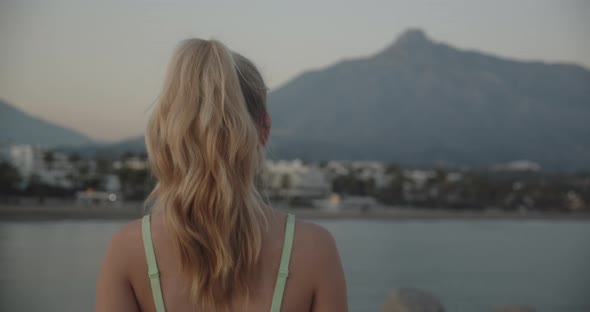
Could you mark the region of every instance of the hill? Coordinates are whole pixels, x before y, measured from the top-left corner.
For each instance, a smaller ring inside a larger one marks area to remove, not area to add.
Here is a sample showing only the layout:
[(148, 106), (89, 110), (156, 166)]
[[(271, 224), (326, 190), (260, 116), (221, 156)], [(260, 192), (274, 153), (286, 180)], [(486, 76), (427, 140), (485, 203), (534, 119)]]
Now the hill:
[(478, 52), (460, 50), (446, 44), (433, 41), (421, 30), (409, 30), (401, 35), (392, 45), (369, 57), (343, 61), (321, 70), (304, 73), (269, 95), (268, 104), (273, 120), (272, 155), (278, 158), (300, 157), (311, 160), (334, 159), (372, 159), (411, 165), (430, 165), (438, 163), (460, 165), (483, 166), (520, 159), (536, 161), (545, 167), (561, 169), (590, 168), (590, 72), (580, 66), (508, 60)]
[(75, 146), (93, 143), (91, 139), (84, 135), (76, 131), (40, 119), (18, 109), (5, 101), (0, 100), (0, 143), (19, 144), (32, 144), (50, 147), (63, 146)]
[[(304, 73), (268, 95), (268, 105), (273, 121), (269, 158), (302, 158), (306, 160), (377, 160), (405, 165), (426, 166), (441, 164), (460, 166), (486, 166), (518, 160), (534, 161), (549, 169), (560, 170), (590, 169), (590, 71), (577, 65), (515, 61), (475, 51), (467, 51), (430, 39), (422, 30), (407, 30), (384, 50), (367, 57), (342, 61), (323, 69)], [(142, 137), (110, 145), (85, 145), (84, 153), (115, 154), (128, 150), (138, 152), (145, 150)], [(11, 117), (5, 118), (3, 113), (0, 127), (11, 129), (10, 133), (25, 133), (29, 141), (39, 138), (35, 135), (54, 137), (50, 131), (30, 130), (27, 120), (16, 121)], [(62, 135), (54, 135), (63, 142), (78, 142), (82, 139), (69, 139)], [(20, 129), (16, 131), (4, 124), (4, 119)]]

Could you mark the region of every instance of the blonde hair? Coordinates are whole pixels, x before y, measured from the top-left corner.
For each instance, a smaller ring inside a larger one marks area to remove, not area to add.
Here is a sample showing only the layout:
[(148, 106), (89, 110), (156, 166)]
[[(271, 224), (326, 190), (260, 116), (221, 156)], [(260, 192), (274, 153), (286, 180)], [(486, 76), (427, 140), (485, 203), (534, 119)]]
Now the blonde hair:
[(152, 172), (159, 182), (146, 201), (163, 212), (164, 222), (173, 239), (180, 261), (180, 270), (189, 282), (187, 286), (194, 303), (210, 310), (226, 310), (232, 298), (249, 295), (248, 281), (255, 269), (261, 248), (262, 233), (268, 213), (266, 204), (257, 187), (257, 179), (264, 157), (264, 145), (266, 138), (261, 138), (260, 129), (266, 127), (266, 87), (256, 67), (243, 56), (231, 52), (220, 42), (213, 40), (189, 39), (181, 43), (170, 62), (162, 93), (150, 119), (145, 138)]

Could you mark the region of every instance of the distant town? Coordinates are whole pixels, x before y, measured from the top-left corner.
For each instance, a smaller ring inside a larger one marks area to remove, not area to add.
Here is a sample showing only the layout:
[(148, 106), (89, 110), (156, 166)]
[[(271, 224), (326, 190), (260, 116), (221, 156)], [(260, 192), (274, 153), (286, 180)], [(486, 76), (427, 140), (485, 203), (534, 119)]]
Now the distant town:
[[(420, 209), (441, 210), (569, 213), (590, 211), (590, 173), (564, 173), (546, 172), (536, 163), (524, 160), (492, 166), (484, 169), (452, 168), (437, 166), (430, 168), (410, 168), (374, 161), (332, 161), (309, 162), (296, 160), (267, 160), (262, 176), (264, 192), (273, 204), (292, 209), (311, 209), (328, 212), (356, 211), (361, 212), (392, 209), (405, 210)], [(78, 153), (43, 148), (32, 145), (0, 145), (0, 205), (18, 206), (25, 202), (41, 206), (51, 200), (85, 206), (116, 206), (126, 202), (142, 202), (156, 183), (150, 173), (146, 153), (125, 153), (115, 157), (81, 157)]]

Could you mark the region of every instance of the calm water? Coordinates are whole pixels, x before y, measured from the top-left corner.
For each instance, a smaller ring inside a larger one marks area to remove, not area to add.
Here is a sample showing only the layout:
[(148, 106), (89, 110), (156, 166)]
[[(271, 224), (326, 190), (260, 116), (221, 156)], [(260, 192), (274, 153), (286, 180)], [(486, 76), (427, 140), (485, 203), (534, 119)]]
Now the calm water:
[[(418, 287), (436, 294), (450, 311), (466, 312), (491, 311), (498, 304), (521, 303), (532, 305), (539, 311), (590, 311), (590, 223), (534, 221), (525, 222), (501, 221), (377, 222), (373, 221), (321, 221), (323, 225), (333, 232), (338, 243), (347, 276), (351, 311), (378, 311), (389, 290), (398, 287)], [(91, 311), (94, 306), (94, 288), (99, 264), (110, 235), (123, 223), (103, 221), (66, 221), (62, 222), (0, 222), (0, 311)]]

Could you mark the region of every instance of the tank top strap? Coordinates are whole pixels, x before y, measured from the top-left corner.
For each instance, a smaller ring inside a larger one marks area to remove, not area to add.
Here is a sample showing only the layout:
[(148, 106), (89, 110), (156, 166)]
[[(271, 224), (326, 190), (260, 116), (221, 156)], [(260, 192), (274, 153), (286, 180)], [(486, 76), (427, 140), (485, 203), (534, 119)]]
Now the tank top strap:
[(142, 224), (142, 235), (146, 257), (148, 269), (148, 276), (150, 280), (151, 288), (154, 302), (155, 306), (157, 312), (166, 312), (165, 308), (163, 298), (160, 282), (159, 272), (155, 255), (152, 238), (151, 231), (151, 216), (148, 214), (143, 217)]
[(285, 231), (285, 235), (279, 269), (277, 276), (273, 297), (272, 299), (271, 312), (280, 312), (281, 308), (284, 291), (289, 273), (289, 266), (291, 255), (294, 235), (295, 225), (295, 216), (289, 213), (287, 216), (287, 219)]

